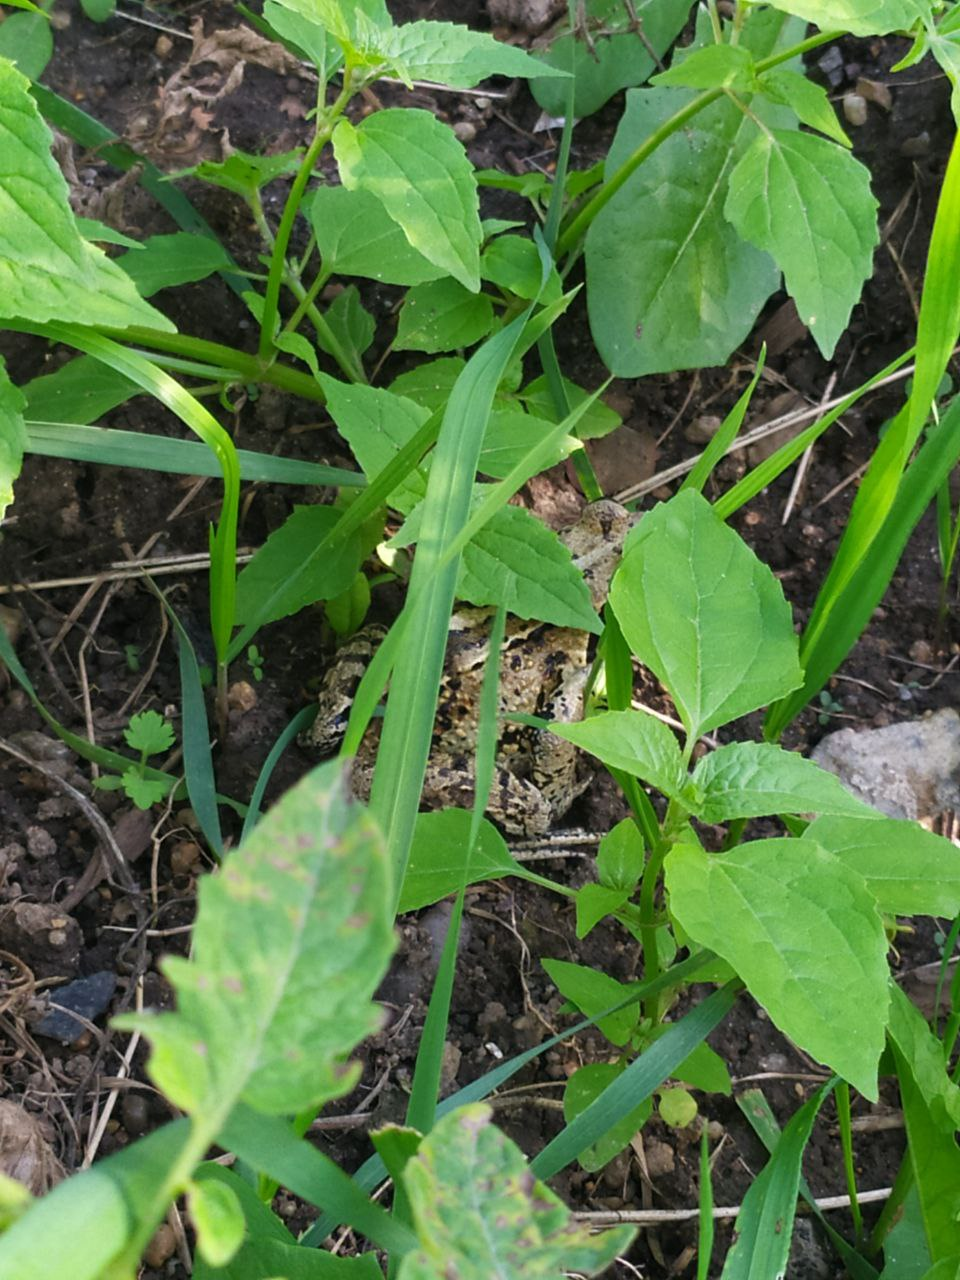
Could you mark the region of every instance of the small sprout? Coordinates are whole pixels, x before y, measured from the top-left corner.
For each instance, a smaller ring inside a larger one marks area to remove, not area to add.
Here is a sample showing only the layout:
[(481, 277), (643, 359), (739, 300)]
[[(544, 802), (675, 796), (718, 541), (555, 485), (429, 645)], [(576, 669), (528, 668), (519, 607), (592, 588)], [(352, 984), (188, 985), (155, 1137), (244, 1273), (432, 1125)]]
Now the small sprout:
[(146, 764), (148, 757), (168, 751), (175, 741), (175, 733), (171, 724), (156, 711), (148, 710), (132, 717), (123, 737), (131, 748), (140, 752), (140, 761), (131, 763), (121, 776), (105, 775), (95, 780), (94, 785), (97, 789), (106, 791), (123, 790), (138, 809), (146, 810), (166, 796), (174, 785), (173, 777), (146, 777)]
[(262, 681), (264, 673), (264, 665), (265, 659), (255, 644), (251, 644), (247, 650), (247, 659), (255, 682)]
[(132, 716), (129, 726), (124, 732), (125, 739), (130, 747), (141, 752), (143, 758), (161, 753), (169, 749), (175, 740), (175, 733), (172, 726), (157, 712), (150, 710)]
[(140, 663), (140, 649), (138, 645), (130, 643), (124, 646), (124, 652), (126, 664), (129, 671), (134, 674), (139, 673), (141, 668)]

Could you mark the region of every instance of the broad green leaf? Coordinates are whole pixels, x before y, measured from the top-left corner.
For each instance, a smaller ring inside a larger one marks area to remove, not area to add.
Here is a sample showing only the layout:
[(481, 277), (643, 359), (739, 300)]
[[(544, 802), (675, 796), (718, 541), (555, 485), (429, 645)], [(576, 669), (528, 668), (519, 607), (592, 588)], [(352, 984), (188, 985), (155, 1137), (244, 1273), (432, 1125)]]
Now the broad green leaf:
[(866, 280), (872, 274), (873, 252), (879, 240), (876, 216), (878, 204), (871, 191), (869, 170), (842, 148), (815, 135), (776, 129), (760, 132), (731, 174), (724, 212), (741, 236), (759, 249), (770, 253), (784, 273), (787, 289), (794, 298), (801, 320), (810, 330), (825, 358), (831, 357)]
[(316, 19), (277, 0), (264, 0), (263, 17), (281, 42), (314, 64), (319, 78), (324, 84), (342, 60), (342, 51), (336, 43), (328, 38), (326, 28)]
[[(628, 988), (607, 974), (570, 962), (547, 958), (540, 961), (559, 991), (587, 1017), (594, 1017), (602, 1011), (622, 1000), (629, 994)], [(598, 1020), (598, 1028), (614, 1045), (624, 1045), (636, 1028), (639, 1015), (639, 1004), (631, 1003), (625, 1007)]]
[(67, 186), (50, 153), (51, 136), (29, 91), (29, 81), (10, 63), (0, 57), (0, 153), (3, 157), (3, 170), (0, 176), (0, 317), (14, 317), (36, 323), (68, 317), (72, 322), (119, 328), (143, 325), (169, 332), (174, 326), (159, 312), (142, 300), (124, 271), (79, 234), (69, 205)]
[[(732, 1092), (732, 1083), (725, 1061), (703, 1040), (673, 1071), (672, 1077), (696, 1089), (730, 1096)], [(668, 1025), (660, 1025), (653, 1038), (654, 1042), (667, 1031)]]
[(823, 31), (840, 30), (859, 36), (883, 35), (895, 31), (909, 31), (928, 11), (918, 0), (771, 0), (775, 7), (815, 24)]
[(606, 765), (626, 772), (650, 784), (669, 797), (678, 797), (686, 780), (680, 749), (674, 732), (665, 724), (650, 714), (639, 710), (601, 712), (577, 724), (556, 724), (550, 726), (551, 731), (600, 759)]
[(98, 243), (112, 244), (136, 251), (144, 247), (141, 242), (124, 234), (96, 219), (76, 216), (75, 219), (78, 229), (85, 239)]
[(769, 1161), (750, 1186), (737, 1217), (735, 1241), (726, 1259), (721, 1280), (764, 1280), (785, 1275), (790, 1249), (801, 1174), (802, 1157), (819, 1110), (830, 1089), (824, 1085), (797, 1111), (786, 1126)]
[(296, 506), (291, 516), (271, 535), (238, 576), (235, 618), (238, 625), (251, 624), (262, 625), (293, 614), (310, 604), (338, 596), (350, 587), (359, 568), (361, 557), (359, 537), (355, 533), (338, 543), (333, 555), (328, 547), (318, 552), (318, 544), (333, 530), (343, 513), (340, 509), (324, 505)]
[(499, 831), (486, 819), (481, 820), (478, 837), (470, 855), (472, 813), (461, 809), (446, 809), (433, 812), (421, 813), (417, 816), (409, 859), (398, 903), (398, 913), (403, 914), (432, 904), (458, 890), (463, 882), (467, 885), (511, 875), (526, 877), (525, 868), (514, 859)]
[(778, 1027), (801, 1047), (845, 1077), (868, 1098), (877, 1100), (877, 1066), (882, 1051), (889, 999), (886, 938), (877, 904), (859, 876), (809, 838), (756, 840), (721, 856), (710, 856), (691, 844), (676, 846), (665, 860), (671, 912), (689, 936), (730, 963)]
[(343, 185), (351, 190), (361, 189), (375, 195), (391, 218), (400, 225), (413, 248), (472, 292), (479, 291), (479, 247), (482, 236), (479, 218), (477, 187), (471, 164), (456, 136), (429, 111), (406, 108), (378, 111), (355, 127), (345, 119), (339, 122), (333, 134), (334, 149)]
[(888, 1035), (898, 1054), (910, 1064), (914, 1081), (934, 1124), (952, 1136), (960, 1126), (960, 1090), (947, 1073), (943, 1044), (932, 1032), (925, 1018), (894, 981), (890, 983), (891, 1000)]
[(645, 858), (643, 838), (635, 821), (630, 817), (620, 822), (602, 837), (597, 856), (597, 869), (600, 883), (610, 887), (635, 889), (642, 875)]
[[(930, 1280), (931, 1261), (925, 1237), (919, 1194), (911, 1175), (911, 1185), (897, 1216), (897, 1220), (884, 1239), (883, 1246), (884, 1268), (880, 1280)], [(954, 1275), (948, 1280), (957, 1280)]]
[[(601, 400), (596, 400), (577, 422), (576, 433), (579, 439), (586, 440), (606, 436), (622, 424), (622, 417)], [(525, 405), (529, 412), (535, 414), (552, 423), (558, 423), (560, 419), (545, 376), (540, 376), (526, 385), (518, 397)], [(563, 377), (562, 382), (564, 394), (571, 410), (576, 409), (590, 394), (581, 387)]]
[[(581, 35), (572, 35), (569, 22), (564, 22), (542, 56), (545, 65), (565, 71), (572, 69), (575, 77), (574, 115), (579, 118), (593, 114), (620, 89), (642, 84), (658, 66), (649, 50), (664, 56), (682, 29), (690, 13), (690, 0), (635, 0), (633, 8), (642, 26), (642, 35), (635, 27), (623, 0), (586, 0), (585, 17), (592, 31), (599, 29), (605, 34), (588, 45)], [(532, 92), (537, 102), (548, 115), (561, 116), (566, 112), (566, 82), (544, 78), (533, 81)]]
[(846, 147), (852, 146), (848, 137), (840, 125), (835, 111), (823, 87), (810, 80), (803, 74), (783, 67), (779, 67), (765, 73), (759, 78), (758, 87), (763, 94), (774, 102), (790, 107), (802, 123), (825, 134)]
[(380, 33), (391, 26), (392, 22), (384, 0), (278, 0), (284, 7), (323, 27), (336, 39), (346, 43), (362, 54), (367, 43), (375, 43)]
[(465, 361), (460, 357), (441, 357), (432, 361), (427, 361), (400, 375), (391, 382), (390, 389), (393, 394), (403, 396), (434, 412), (444, 407), (457, 380), (465, 365)]
[[(490, 416), (478, 465), (479, 473), (498, 479), (505, 478), (557, 424), (513, 408), (494, 409)], [(571, 434), (557, 445), (553, 454), (544, 465), (548, 467), (564, 459), (579, 445), (576, 437)]]
[(722, 823), (734, 819), (781, 813), (811, 813), (848, 815), (868, 821), (876, 812), (849, 792), (836, 776), (796, 753), (772, 744), (736, 742), (721, 747), (703, 758), (694, 770), (692, 781), (698, 797), (693, 813), (705, 823)]
[(952, 917), (960, 913), (960, 850), (952, 842), (921, 827), (915, 822), (880, 817), (870, 821), (834, 816), (817, 818), (806, 834), (861, 876), (883, 912), (892, 915), (924, 915)]
[[(378, 52), (391, 61), (399, 63), (410, 77), (439, 83), (455, 88), (470, 88), (492, 75), (520, 78), (544, 77), (544, 67), (524, 51), (496, 40), (489, 34), (473, 31), (463, 25), (437, 21), (418, 21), (394, 26), (377, 42)], [(564, 71), (551, 71), (555, 77), (565, 77)]]
[(33, 80), (38, 79), (45, 69), (53, 54), (53, 39), (50, 20), (45, 13), (38, 11), (8, 15), (0, 27), (0, 58), (10, 59), (22, 74)]
[[(779, 272), (771, 257), (745, 242), (722, 216), (729, 173), (756, 130), (732, 103), (724, 99), (703, 110), (656, 149), (600, 212), (587, 233), (585, 251), (590, 327), (599, 352), (611, 373), (625, 377), (722, 363), (750, 331), (762, 305), (779, 284)], [(667, 120), (693, 100), (696, 90), (665, 87), (631, 91), (605, 165), (608, 179)]]
[[(376, 323), (373, 316), (363, 307), (358, 289), (353, 285), (349, 285), (336, 296), (325, 312), (325, 319), (329, 329), (339, 342), (341, 351), (345, 351), (359, 368), (362, 357), (372, 344), (375, 334)], [(314, 338), (321, 349), (330, 351), (321, 332)]]
[(576, 936), (581, 939), (587, 936), (600, 921), (624, 905), (632, 895), (631, 889), (614, 888), (595, 883), (588, 883), (577, 890), (575, 901), (576, 913)]
[(20, 474), (27, 435), (23, 417), (26, 400), (22, 393), (9, 379), (2, 356), (0, 356), (0, 520), (13, 500), (14, 483)]
[(730, 89), (747, 91), (751, 88), (754, 75), (754, 59), (747, 48), (727, 44), (713, 44), (693, 51), (687, 56), (671, 65), (669, 69), (651, 78), (651, 83), (655, 85), (667, 85), (703, 89), (709, 89), (722, 85)]
[(404, 1256), (398, 1274), (400, 1280), (448, 1280), (453, 1273), (461, 1280), (554, 1280), (569, 1270), (591, 1276), (606, 1268), (631, 1243), (635, 1229), (623, 1226), (597, 1236), (570, 1223), (570, 1211), (547, 1186), (531, 1177), (525, 1157), (517, 1146), (490, 1123), (492, 1109), (479, 1103), (457, 1109), (441, 1119), (422, 1142), (417, 1155), (406, 1165), (403, 1180), (421, 1248)]
[(124, 792), (137, 808), (142, 811), (147, 811), (155, 804), (161, 802), (171, 791), (176, 780), (171, 778), (165, 782), (143, 776), (139, 770), (132, 768), (125, 772), (120, 780)]
[(481, 293), (472, 292), (450, 277), (418, 285), (409, 289), (400, 310), (395, 345), (398, 350), (414, 350), (435, 354), (472, 346), (488, 334), (494, 326), (494, 313), (490, 298)]
[(536, 619), (561, 627), (573, 627), (596, 634), (602, 629), (582, 574), (576, 567), (570, 553), (554, 532), (524, 508), (508, 505), (499, 509), (464, 549), (461, 572), (457, 587), (458, 597), (474, 605), (502, 605), (517, 617)]
[(947, 76), (952, 86), (951, 99), (951, 107), (955, 122), (960, 122), (960, 33), (956, 27), (955, 9), (951, 16), (955, 19), (951, 24), (952, 29), (948, 33), (944, 30), (946, 23), (941, 23), (936, 31), (928, 33), (929, 47), (935, 59)]
[[(588, 1171), (599, 1171), (627, 1146), (649, 1117), (652, 1110), (652, 1098), (648, 1097), (619, 1121), (603, 1136), (578, 1155), (579, 1163)], [(568, 1080), (563, 1097), (564, 1118), (569, 1123), (588, 1107), (624, 1070), (623, 1064), (615, 1063), (593, 1063), (579, 1068)]]
[[(327, 396), (327, 408), (368, 479), (372, 480), (395, 456), (398, 450), (408, 443), (430, 416), (430, 412), (407, 398), (382, 389), (342, 383), (326, 375), (321, 375), (320, 382)], [(414, 470), (390, 496), (389, 504), (406, 515), (422, 498), (425, 491), (425, 478), (422, 472)]]
[(891, 1039), (907, 1135), (907, 1158), (910, 1162), (919, 1199), (921, 1218), (932, 1263), (936, 1266), (960, 1253), (960, 1153), (953, 1130), (944, 1127), (942, 1100), (937, 1100), (933, 1111), (925, 1098), (912, 1062), (904, 1055), (896, 1041)]
[(103, 22), (113, 14), (116, 6), (115, 0), (81, 0), (81, 6), (85, 14), (92, 22)]
[(611, 587), (610, 602), (632, 651), (667, 687), (692, 738), (766, 704), (799, 684), (801, 677), (790, 610), (778, 580), (699, 494), (689, 489), (646, 515), (634, 532)]
[(244, 1215), (236, 1192), (225, 1182), (209, 1181), (192, 1183), (188, 1198), (188, 1206), (191, 1220), (197, 1233), (197, 1247), (200, 1257), (212, 1267), (221, 1268), (228, 1264), (238, 1252), (243, 1242), (246, 1228)]
[(397, 221), (392, 218), (378, 198), (365, 189), (349, 190), (343, 186), (325, 186), (315, 189), (302, 203), (317, 239), (317, 247), (323, 260), (324, 268), (335, 274), (376, 279), (383, 283), (405, 286), (418, 285), (445, 275), (445, 270), (436, 266), (412, 246)]
[[(536, 245), (527, 237), (511, 235), (499, 235), (484, 249), (480, 261), (480, 273), (483, 278), (524, 299), (539, 297), (544, 304), (559, 299), (562, 287), (556, 271), (552, 270), (547, 287), (540, 293), (541, 266)], [(484, 223), (484, 232), (488, 232), (488, 226)]]
[(658, 1112), (662, 1120), (668, 1125), (674, 1128), (683, 1128), (689, 1125), (696, 1117), (698, 1109), (695, 1100), (689, 1092), (681, 1087), (670, 1087), (661, 1091), (658, 1107)]
[(229, 265), (229, 257), (218, 242), (207, 237), (181, 232), (167, 235), (154, 236), (143, 242), (140, 249), (123, 254), (117, 261), (134, 283), (142, 296), (148, 297), (162, 289), (202, 280)]
[(175, 740), (175, 732), (172, 725), (157, 711), (150, 709), (136, 714), (132, 717), (123, 735), (127, 743), (133, 750), (141, 752), (148, 756), (165, 752), (172, 746)]
[(338, 762), (314, 770), (275, 805), (241, 846), (226, 857), (221, 871), (202, 880), (190, 960), (169, 956), (163, 969), (177, 992), (176, 1013), (127, 1015), (123, 1025), (143, 1031), (151, 1040), (150, 1076), (176, 1106), (187, 1111), (226, 1116), (240, 1097), (257, 1110), (282, 1116), (318, 1104), (352, 1089), (360, 1068), (345, 1067), (343, 1059), (380, 1022), (371, 997), (384, 972), (391, 950), (392, 894), (382, 840), (370, 817), (347, 798)]
[(239, 151), (232, 152), (223, 162), (205, 160), (175, 176), (190, 176), (231, 191), (249, 201), (260, 188), (280, 177), (296, 172), (302, 159), (302, 149), (273, 155), (257, 155)]

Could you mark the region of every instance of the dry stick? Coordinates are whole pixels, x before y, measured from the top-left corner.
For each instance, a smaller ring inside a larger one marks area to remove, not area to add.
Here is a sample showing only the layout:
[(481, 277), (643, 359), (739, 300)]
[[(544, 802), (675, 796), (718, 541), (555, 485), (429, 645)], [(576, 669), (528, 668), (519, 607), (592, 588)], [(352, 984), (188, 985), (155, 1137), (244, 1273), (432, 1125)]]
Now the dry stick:
[[(780, 525), (784, 526), (788, 523), (798, 495), (805, 479), (814, 448), (815, 442), (811, 442), (800, 458), (786, 503)], [(837, 380), (837, 374), (835, 370), (830, 376), (820, 403), (820, 417), (824, 413), (823, 406), (830, 399)]]
[[(644, 1226), (655, 1226), (696, 1220), (700, 1214), (700, 1208), (677, 1210), (618, 1210), (574, 1212), (572, 1216), (576, 1221), (600, 1227), (628, 1223)], [(828, 1211), (849, 1208), (851, 1199), (847, 1194), (814, 1199), (813, 1203), (819, 1211)], [(860, 1193), (857, 1197), (857, 1202), (862, 1205), (884, 1201), (890, 1196), (892, 1188), (881, 1188)], [(734, 1219), (740, 1212), (742, 1206), (717, 1206), (712, 1211), (713, 1219)]]
[[(115, 568), (93, 575), (79, 575), (74, 577), (0, 586), (0, 595), (59, 589), (96, 583), (97, 588), (104, 583), (135, 579), (150, 574), (154, 576), (167, 576), (179, 573), (190, 573), (203, 571), (209, 568), (210, 562), (208, 553), (187, 554), (177, 559), (161, 558), (155, 565), (150, 560), (125, 568)], [(253, 557), (253, 551), (247, 549), (238, 553), (236, 559), (238, 564), (248, 563)]]
[[(81, 1164), (82, 1170), (91, 1167), (98, 1151), (121, 1090), (123, 1086), (116, 1084), (111, 1088), (95, 1126), (92, 1130), (89, 1142)], [(141, 1038), (140, 1032), (134, 1032), (122, 1057), (117, 1075), (119, 1080), (123, 1080), (128, 1076), (133, 1058)], [(143, 1012), (143, 987), (141, 978), (137, 981), (135, 1002), (137, 1014)], [(91, 1124), (93, 1124), (93, 1114), (91, 1114)]]
[[(799, 410), (792, 411), (754, 429), (735, 440), (728, 449), (728, 454), (744, 449), (759, 440), (789, 427), (815, 419), (830, 411), (846, 399), (845, 395), (819, 405)], [(698, 453), (692, 457), (663, 470), (647, 480), (625, 489), (614, 495), (617, 501), (626, 502), (640, 497), (687, 474), (697, 463), (702, 455)], [(871, 393), (884, 387), (906, 379), (914, 373), (915, 365), (911, 363), (876, 383), (869, 389)], [(960, 350), (957, 346), (952, 354), (956, 354)]]

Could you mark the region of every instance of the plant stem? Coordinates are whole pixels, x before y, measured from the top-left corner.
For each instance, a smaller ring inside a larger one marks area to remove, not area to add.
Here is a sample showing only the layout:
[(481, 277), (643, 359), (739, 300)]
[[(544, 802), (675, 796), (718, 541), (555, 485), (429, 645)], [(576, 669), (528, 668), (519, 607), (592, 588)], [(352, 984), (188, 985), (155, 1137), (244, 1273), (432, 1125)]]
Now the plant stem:
[(331, 136), (335, 122), (342, 113), (353, 92), (351, 68), (348, 64), (344, 69), (342, 87), (335, 101), (326, 113), (306, 153), (289, 192), (277, 232), (272, 254), (262, 317), (259, 347), (259, 358), (265, 362), (270, 359), (273, 349), (273, 334), (277, 319), (280, 290), (286, 269), (286, 255), (295, 221), (305, 189), (321, 152)]
[[(701, 93), (651, 134), (601, 187), (599, 191), (587, 202), (561, 235), (557, 244), (557, 258), (564, 257), (574, 250), (596, 217), (639, 167), (659, 146), (680, 129), (693, 117), (724, 95), (723, 87), (716, 87)], [(759, 74), (838, 37), (839, 32), (821, 32), (793, 46), (787, 50), (757, 62), (755, 70)]]
[[(661, 840), (651, 848), (642, 877), (639, 903), (641, 919), (641, 937), (644, 960), (644, 981), (654, 981), (661, 973), (655, 917), (655, 895), (665, 856), (670, 847), (669, 842)], [(644, 1014), (655, 1025), (660, 1021), (660, 994), (654, 994), (644, 1004)]]
[(853, 1224), (855, 1244), (858, 1248), (863, 1236), (863, 1227), (862, 1214), (857, 1195), (857, 1188), (852, 1139), (850, 1092), (848, 1083), (842, 1080), (836, 1085), (835, 1096), (839, 1122), (844, 1168), (847, 1190), (850, 1200), (851, 1215)]

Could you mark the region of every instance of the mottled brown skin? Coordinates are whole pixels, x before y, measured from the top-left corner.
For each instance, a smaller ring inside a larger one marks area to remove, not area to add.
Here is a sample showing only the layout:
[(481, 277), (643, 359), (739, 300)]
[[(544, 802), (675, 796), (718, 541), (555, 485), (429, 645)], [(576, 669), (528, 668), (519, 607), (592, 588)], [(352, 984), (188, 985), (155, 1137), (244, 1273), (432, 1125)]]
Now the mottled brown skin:
[[(479, 702), (493, 609), (460, 608), (453, 614), (431, 750), (423, 790), (423, 802), (431, 808), (472, 805)], [(487, 813), (510, 834), (542, 835), (568, 808), (589, 783), (591, 774), (574, 746), (550, 733), (507, 722), (502, 728)], [(501, 650), (499, 716), (524, 713), (567, 723), (582, 718), (589, 669), (587, 632), (509, 617)], [(629, 523), (629, 515), (614, 502), (600, 502), (586, 508), (580, 522), (561, 536), (586, 577), (596, 607), (602, 605)], [(320, 713), (304, 739), (306, 744), (331, 752), (342, 735), (355, 689), (367, 661), (384, 633), (382, 628), (366, 628), (347, 643), (319, 693)], [(353, 771), (353, 787), (361, 798), (367, 794), (379, 739), (380, 720), (373, 722), (360, 747)]]

